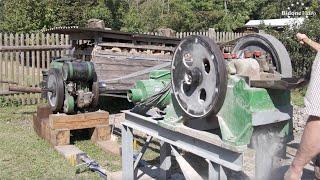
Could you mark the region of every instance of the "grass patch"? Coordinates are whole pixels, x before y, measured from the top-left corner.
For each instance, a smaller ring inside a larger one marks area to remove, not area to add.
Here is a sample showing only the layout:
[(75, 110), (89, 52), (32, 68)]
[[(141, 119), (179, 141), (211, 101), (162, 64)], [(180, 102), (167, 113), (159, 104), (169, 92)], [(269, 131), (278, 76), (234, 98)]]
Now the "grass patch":
[(306, 88), (302, 88), (300, 89), (296, 89), (291, 92), (292, 103), (297, 106), (302, 107), (304, 106), (304, 97), (306, 92)]
[[(32, 127), (32, 115), (36, 110), (36, 106), (20, 106), (18, 107), (6, 107), (0, 108), (0, 175), (1, 179), (100, 179), (98, 174), (91, 172), (85, 172), (80, 174), (76, 174), (77, 167), (73, 167), (57, 152), (53, 149), (49, 143), (37, 136)], [(120, 169), (120, 164), (119, 157), (114, 157), (113, 155), (105, 153), (97, 147), (90, 141), (79, 141), (74, 144), (83, 151), (88, 153), (88, 155), (99, 162), (102, 166), (111, 171), (116, 171)]]

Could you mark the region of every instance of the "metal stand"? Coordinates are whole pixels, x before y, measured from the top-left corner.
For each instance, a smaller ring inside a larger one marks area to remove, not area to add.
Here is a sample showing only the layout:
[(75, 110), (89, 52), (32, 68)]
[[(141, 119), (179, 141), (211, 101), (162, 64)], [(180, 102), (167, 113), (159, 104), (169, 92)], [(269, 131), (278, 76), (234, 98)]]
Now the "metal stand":
[[(208, 163), (208, 179), (213, 180), (226, 180), (227, 178), (224, 168), (225, 168), (235, 171), (243, 171), (243, 159), (244, 153), (235, 148), (224, 145), (220, 138), (216, 135), (209, 133), (192, 129), (185, 126), (178, 127), (174, 129), (169, 129), (159, 126), (157, 121), (128, 111), (124, 111), (125, 115), (125, 120), (122, 124), (122, 158), (123, 180), (131, 180), (136, 179), (135, 174), (138, 164), (146, 150), (152, 137), (153, 138), (160, 140), (160, 170), (158, 179), (168, 179), (170, 176), (171, 156), (174, 155), (186, 179), (202, 179), (201, 177), (183, 157), (178, 153), (177, 148), (197, 155), (204, 158)], [(134, 161), (133, 143), (133, 129), (147, 134), (148, 136), (147, 141), (142, 149), (142, 150)]]

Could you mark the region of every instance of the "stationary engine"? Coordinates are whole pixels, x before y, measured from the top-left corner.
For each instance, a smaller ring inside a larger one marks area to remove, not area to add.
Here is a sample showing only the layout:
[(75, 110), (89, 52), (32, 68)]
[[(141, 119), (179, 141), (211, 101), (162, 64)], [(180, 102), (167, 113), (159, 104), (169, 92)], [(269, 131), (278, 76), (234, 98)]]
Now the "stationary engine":
[(88, 108), (92, 108), (97, 106), (99, 98), (99, 85), (97, 81), (96, 75), (93, 63), (91, 62), (73, 59), (59, 59), (53, 61), (50, 66), (50, 69), (48, 73), (47, 78), (44, 78), (46, 82), (45, 82), (48, 92), (46, 93), (49, 105), (50, 105), (53, 112), (57, 112), (72, 113), (84, 110)]

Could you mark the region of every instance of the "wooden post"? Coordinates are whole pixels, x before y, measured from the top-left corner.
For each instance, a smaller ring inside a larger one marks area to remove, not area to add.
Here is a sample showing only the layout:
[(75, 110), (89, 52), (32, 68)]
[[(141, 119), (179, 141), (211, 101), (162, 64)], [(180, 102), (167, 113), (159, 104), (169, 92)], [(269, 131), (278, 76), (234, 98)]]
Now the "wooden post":
[[(1, 81), (5, 80), (3, 79), (4, 77), (4, 73), (3, 75), (4, 70), (3, 66), (4, 64), (4, 60), (2, 56), (2, 52), (0, 50), (0, 81)], [(0, 46), (2, 46), (2, 44), (3, 38), (2, 33), (0, 33)], [(4, 86), (1, 82), (0, 84), (0, 90), (2, 91), (4, 90)]]
[[(66, 45), (70, 45), (70, 39), (69, 35), (66, 35), (66, 37), (65, 41), (66, 39), (65, 43)], [(68, 55), (70, 55), (70, 51), (68, 48), (66, 51), (67, 56)]]
[[(42, 71), (45, 70), (46, 66), (45, 67), (46, 59), (46, 53), (43, 49), (41, 52), (41, 79), (39, 80), (43, 81), (43, 76)], [(41, 45), (45, 45), (46, 43), (45, 34), (41, 33)], [(45, 98), (44, 100), (43, 98), (41, 102), (45, 102)]]
[[(35, 87), (36, 82), (35, 78), (36, 80), (35, 74), (36, 72), (35, 67), (35, 63), (36, 55), (34, 50), (32, 50), (31, 53), (31, 59), (32, 73), (31, 77), (32, 75), (32, 87)], [(33, 34), (31, 34), (31, 46), (34, 46), (35, 44), (35, 35)], [(35, 95), (33, 92), (32, 97), (32, 104), (35, 104), (36, 102)]]
[[(55, 36), (55, 43), (56, 45), (60, 45), (60, 37), (59, 36), (61, 35), (57, 34)], [(60, 57), (61, 53), (60, 55), (60, 50), (56, 50), (56, 57)]]
[[(20, 51), (16, 51), (15, 54), (15, 75), (14, 82), (18, 82), (16, 83), (21, 84), (21, 78), (22, 74), (20, 62), (20, 56), (19, 58)], [(14, 46), (19, 46), (20, 44), (19, 38), (19, 34), (15, 34), (15, 41)], [(23, 95), (19, 94), (17, 96), (18, 101), (19, 99), (19, 104), (22, 103), (22, 96)]]
[(211, 28), (210, 27), (208, 31), (209, 37), (209, 38), (213, 38), (212, 39), (216, 40), (215, 37), (215, 29)]
[[(30, 85), (30, 78), (31, 74), (30, 63), (30, 51), (27, 51), (26, 54), (26, 79), (25, 77), (26, 81), (26, 85)], [(26, 46), (29, 46), (30, 44), (30, 35), (28, 34), (26, 34), (26, 38), (25, 42)], [(32, 102), (31, 98), (31, 94), (29, 93), (27, 96), (27, 104), (31, 104)]]
[[(14, 70), (15, 72), (14, 59), (14, 53), (11, 51), (9, 54), (10, 63), (9, 68), (9, 73), (8, 75), (9, 81), (14, 81), (15, 75)], [(9, 44), (10, 46), (14, 46), (14, 37), (12, 33), (10, 33), (9, 38)], [(9, 95), (11, 101), (11, 103), (14, 98), (14, 95)], [(13, 105), (12, 103), (11, 105)]]
[[(26, 79), (25, 76), (26, 76), (25, 71), (25, 52), (23, 51), (22, 50), (20, 55), (21, 67), (21, 74), (22, 72), (21, 81), (21, 85), (24, 86), (26, 85), (25, 80)], [(25, 42), (24, 41), (24, 34), (22, 34), (24, 33), (20, 34), (20, 45), (23, 46), (24, 46)], [(26, 101), (27, 96), (26, 98), (25, 94), (23, 94), (22, 97), (22, 105), (25, 105)]]
[[(40, 52), (38, 49), (36, 52), (36, 66), (37, 72), (36, 83), (33, 85), (39, 85), (41, 80), (41, 72), (40, 65), (41, 61), (40, 56)], [(40, 45), (40, 38), (39, 40), (40, 36), (38, 32), (36, 35), (36, 45)], [(40, 98), (41, 94), (36, 94), (37, 102), (38, 103), (40, 102)]]
[[(49, 49), (46, 53), (46, 57), (47, 67), (46, 65), (47, 70), (49, 70), (51, 57)], [(50, 45), (50, 35), (48, 34), (46, 34), (46, 45)]]

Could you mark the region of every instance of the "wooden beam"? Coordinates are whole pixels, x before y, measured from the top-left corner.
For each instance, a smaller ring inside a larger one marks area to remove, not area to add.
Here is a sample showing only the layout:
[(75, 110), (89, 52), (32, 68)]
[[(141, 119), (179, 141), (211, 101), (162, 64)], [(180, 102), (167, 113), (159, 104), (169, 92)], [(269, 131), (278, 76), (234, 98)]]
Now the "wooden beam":
[(21, 51), (38, 50), (58, 50), (69, 49), (73, 46), (69, 45), (35, 45), (33, 46), (0, 46), (0, 51)]
[(156, 45), (136, 45), (128, 43), (100, 43), (98, 44), (99, 46), (112, 47), (129, 48), (136, 49), (145, 49), (156, 50), (165, 51), (169, 51), (173, 52), (174, 51), (174, 47), (154, 46)]

